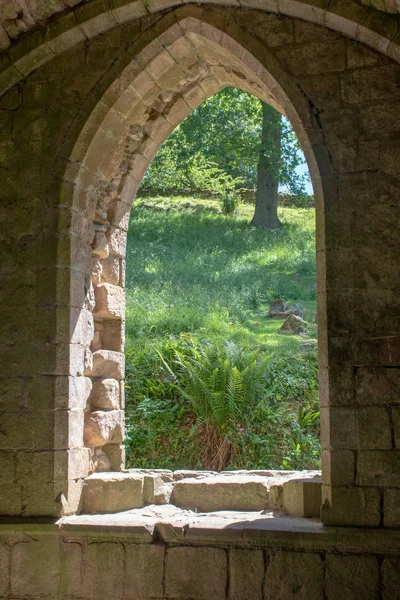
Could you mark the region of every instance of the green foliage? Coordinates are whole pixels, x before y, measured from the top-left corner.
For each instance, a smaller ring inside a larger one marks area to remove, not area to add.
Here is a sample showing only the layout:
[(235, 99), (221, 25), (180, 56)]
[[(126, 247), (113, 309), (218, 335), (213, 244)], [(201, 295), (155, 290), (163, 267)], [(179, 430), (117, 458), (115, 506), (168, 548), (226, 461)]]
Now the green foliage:
[(201, 462), (206, 469), (223, 470), (233, 461), (235, 452), (235, 436), (249, 411), (255, 408), (258, 398), (262, 396), (265, 385), (263, 376), (264, 366), (258, 361), (255, 352), (245, 352), (244, 349), (232, 342), (221, 344), (205, 343), (201, 344), (189, 337), (187, 346), (183, 351), (176, 349), (170, 362), (163, 360), (163, 364), (174, 380), (176, 389), (193, 412), (194, 420), (190, 435), (196, 434), (202, 437), (203, 447)]
[(318, 418), (319, 414), (316, 352), (302, 349), (302, 337), (278, 335), (281, 322), (267, 318), (269, 300), (280, 297), (307, 307), (307, 317), (312, 321), (315, 314), (315, 263), (313, 210), (281, 209), (282, 229), (266, 234), (248, 225), (251, 206), (239, 205), (237, 218), (221, 215), (218, 201), (194, 201), (188, 198), (162, 199), (146, 199), (146, 208), (135, 208), (128, 234), (127, 267), (127, 387), (126, 396), (128, 465), (134, 467), (197, 468), (311, 468), (319, 465)]
[[(261, 141), (262, 117), (261, 102), (254, 96), (235, 88), (225, 88), (194, 110), (175, 130), (160, 149), (144, 177), (141, 190), (150, 190), (155, 193), (189, 193), (194, 189), (212, 191), (216, 193), (232, 190), (232, 186), (237, 187), (255, 188), (257, 181), (257, 170)], [(277, 168), (280, 183), (292, 193), (299, 194), (304, 193), (304, 187), (308, 177), (299, 175), (296, 171), (297, 167), (305, 162), (298, 140), (288, 120), (282, 118), (282, 158)], [(264, 144), (263, 151), (268, 154), (273, 145)]]
[(223, 214), (228, 215), (236, 215), (240, 202), (240, 198), (238, 194), (233, 192), (223, 194), (222, 199), (222, 210)]
[[(319, 423), (318, 397), (311, 390), (317, 390), (316, 354), (287, 354), (282, 358), (290, 364), (288, 372), (279, 367), (280, 387), (286, 391), (282, 397), (273, 393), (273, 381), (277, 374), (276, 366), (270, 356), (246, 349), (232, 342), (223, 344), (204, 340), (200, 342), (187, 333), (166, 343), (148, 347), (146, 362), (153, 360), (152, 379), (146, 380), (140, 367), (127, 375), (135, 391), (128, 387), (127, 430), (127, 446), (130, 465), (145, 467), (198, 468), (220, 470), (230, 468), (310, 468), (318, 467), (319, 457), (318, 427)], [(304, 369), (313, 373), (306, 386), (304, 377)]]

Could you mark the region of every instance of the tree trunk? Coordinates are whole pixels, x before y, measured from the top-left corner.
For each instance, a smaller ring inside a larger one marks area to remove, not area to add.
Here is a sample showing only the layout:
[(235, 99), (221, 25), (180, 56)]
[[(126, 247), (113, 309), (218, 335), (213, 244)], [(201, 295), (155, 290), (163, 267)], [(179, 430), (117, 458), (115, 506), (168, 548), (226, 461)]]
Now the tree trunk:
[(262, 126), (261, 145), (258, 164), (257, 179), (257, 186), (255, 212), (252, 221), (254, 225), (270, 229), (277, 228), (280, 224), (277, 212), (279, 177), (281, 154), (282, 118), (281, 114), (267, 104), (262, 101)]

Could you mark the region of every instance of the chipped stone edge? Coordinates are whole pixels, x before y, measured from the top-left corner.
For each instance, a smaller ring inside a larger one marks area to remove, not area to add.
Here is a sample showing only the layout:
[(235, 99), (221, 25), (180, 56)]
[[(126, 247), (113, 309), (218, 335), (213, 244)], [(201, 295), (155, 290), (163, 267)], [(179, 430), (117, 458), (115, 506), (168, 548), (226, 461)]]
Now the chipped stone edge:
[[(51, 38), (50, 27), (47, 28), (46, 35), (40, 35), (37, 47), (32, 49), (32, 36), (37, 34), (36, 29), (3, 53), (9, 57), (9, 64), (0, 74), (0, 96), (17, 83), (46, 62), (84, 40), (88, 40), (116, 26), (139, 19), (147, 14), (153, 14), (169, 8), (176, 8), (185, 4), (200, 4), (191, 0), (171, 0), (167, 2), (153, 2), (150, 8), (147, 0), (137, 0), (121, 5), (113, 0), (108, 10), (103, 10), (103, 4), (99, 3), (95, 6), (91, 3), (91, 12), (85, 14), (84, 5), (79, 5), (77, 12), (78, 20), (73, 12), (73, 18), (67, 20), (65, 30)], [(301, 19), (326, 27), (357, 40), (400, 63), (400, 45), (390, 38), (385, 37), (373, 29), (373, 24), (363, 25), (371, 14), (368, 10), (359, 23), (339, 14), (296, 0), (240, 0), (240, 7), (272, 12)], [(201, 4), (218, 4), (235, 7), (239, 6), (235, 0), (202, 0)], [(66, 18), (63, 13), (58, 19)], [(387, 19), (392, 19), (393, 15), (388, 15)], [(97, 9), (99, 14), (93, 14)]]
[(165, 544), (171, 546), (215, 546), (245, 548), (276, 548), (293, 550), (338, 552), (360, 554), (390, 554), (394, 556), (400, 555), (400, 530), (330, 527), (312, 520), (286, 517), (277, 517), (263, 520), (263, 527), (252, 521), (234, 523), (227, 526), (216, 523), (215, 514), (209, 519), (204, 519), (202, 523), (177, 525), (166, 520), (150, 518), (148, 523), (132, 522), (126, 525), (95, 522), (86, 516), (84, 523), (74, 522), (74, 517), (66, 517), (47, 523), (34, 523), (16, 519), (6, 522), (3, 518), (0, 523), (0, 537), (15, 536), (24, 536), (27, 540), (43, 537), (58, 536), (69, 541), (82, 539), (105, 540), (112, 538), (116, 542), (128, 542), (140, 544)]

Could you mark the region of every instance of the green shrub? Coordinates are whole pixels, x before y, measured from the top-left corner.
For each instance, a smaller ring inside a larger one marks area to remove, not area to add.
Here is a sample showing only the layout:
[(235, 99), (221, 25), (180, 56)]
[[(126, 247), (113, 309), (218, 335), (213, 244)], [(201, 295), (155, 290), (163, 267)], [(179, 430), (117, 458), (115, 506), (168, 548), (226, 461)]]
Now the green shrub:
[(233, 192), (229, 193), (223, 193), (222, 198), (222, 211), (224, 215), (232, 215), (236, 214), (240, 202), (240, 198), (238, 194)]
[(315, 353), (307, 353), (302, 355), (288, 354), (273, 357), (261, 351), (250, 351), (232, 342), (221, 344), (204, 340), (200, 342), (188, 334), (183, 334), (177, 339), (171, 339), (160, 346), (155, 345), (133, 357), (128, 355), (127, 368), (127, 443), (129, 466), (144, 467), (195, 468), (218, 470), (230, 468), (316, 468), (319, 464), (319, 415), (317, 373)]

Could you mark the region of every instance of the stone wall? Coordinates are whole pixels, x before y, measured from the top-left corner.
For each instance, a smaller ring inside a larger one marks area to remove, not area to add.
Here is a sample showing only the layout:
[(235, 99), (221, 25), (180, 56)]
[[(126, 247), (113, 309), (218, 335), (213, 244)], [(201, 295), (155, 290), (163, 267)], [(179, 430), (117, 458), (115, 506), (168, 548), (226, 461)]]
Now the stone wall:
[(317, 224), (318, 298), (324, 496), (323, 519), (330, 524), (376, 527), (400, 527), (400, 435), (399, 416), (400, 322), (398, 249), (399, 239), (399, 131), (400, 65), (393, 60), (398, 18), (390, 16), (390, 41), (379, 44), (372, 32), (368, 42), (380, 52), (360, 43), (369, 27), (369, 18), (343, 34), (343, 20), (311, 23), (276, 11), (214, 5), (144, 10), (141, 3), (113, 14), (92, 1), (16, 43), (1, 59), (0, 106), (1, 247), (2, 309), (0, 352), (3, 369), (0, 380), (0, 514), (29, 516), (71, 514), (79, 508), (84, 478), (94, 470), (120, 469), (123, 464), (123, 398), (124, 260), (129, 210), (145, 170), (160, 145), (179, 122), (202, 101), (226, 85), (234, 85), (259, 96), (289, 116), (305, 150), (315, 189)]
[(337, 600), (398, 600), (400, 596), (400, 574), (399, 539), (373, 535), (361, 535), (359, 530), (343, 530), (340, 534), (334, 529), (323, 534), (311, 528), (291, 526), (291, 531), (245, 530), (215, 529), (215, 525), (187, 531), (186, 535), (176, 526), (155, 526), (152, 532), (138, 524), (123, 531), (120, 527), (84, 525), (80, 526), (65, 523), (57, 527), (53, 525), (23, 526), (0, 526), (0, 598), (14, 600), (45, 598), (51, 600), (168, 600)]

